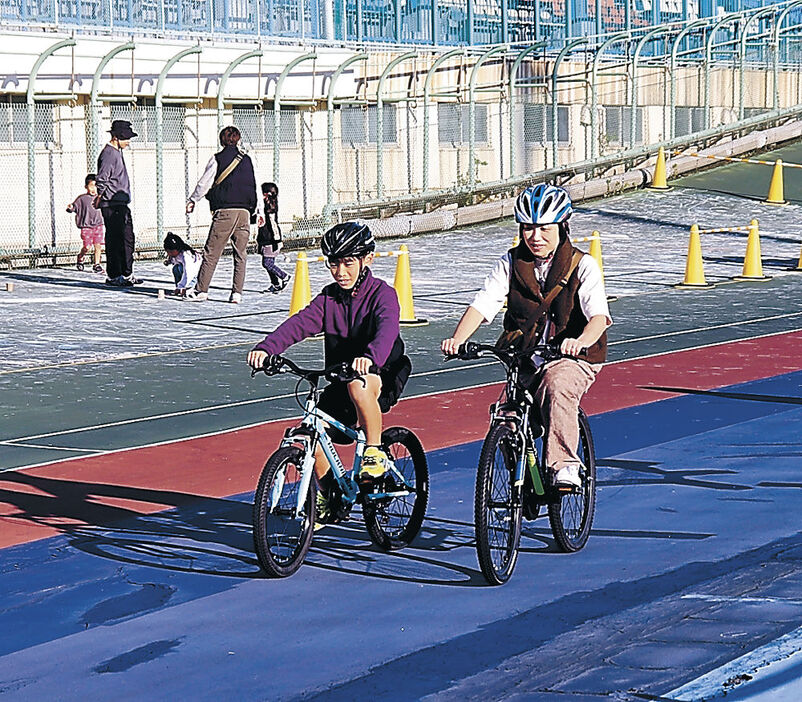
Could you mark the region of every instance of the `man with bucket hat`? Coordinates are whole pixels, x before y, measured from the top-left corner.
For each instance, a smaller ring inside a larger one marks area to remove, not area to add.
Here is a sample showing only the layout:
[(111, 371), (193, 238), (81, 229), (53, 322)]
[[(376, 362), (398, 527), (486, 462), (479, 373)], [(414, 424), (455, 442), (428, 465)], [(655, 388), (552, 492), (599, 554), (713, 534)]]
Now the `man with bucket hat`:
[(132, 269), (135, 239), (129, 204), (131, 200), (129, 177), (123, 156), (123, 151), (137, 134), (132, 130), (130, 121), (125, 120), (114, 120), (109, 131), (111, 135), (110, 141), (99, 154), (96, 182), (98, 194), (95, 200), (95, 206), (101, 210), (106, 230), (107, 285), (119, 287), (130, 287), (143, 281), (134, 277)]

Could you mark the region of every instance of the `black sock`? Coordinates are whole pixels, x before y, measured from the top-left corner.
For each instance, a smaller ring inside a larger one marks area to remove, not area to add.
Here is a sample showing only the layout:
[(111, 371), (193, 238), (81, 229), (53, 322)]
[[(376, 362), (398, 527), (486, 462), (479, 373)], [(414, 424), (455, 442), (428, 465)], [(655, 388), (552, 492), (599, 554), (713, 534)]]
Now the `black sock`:
[(318, 483), (320, 490), (327, 494), (331, 492), (336, 483), (336, 481), (330, 469), (326, 474), (318, 479)]

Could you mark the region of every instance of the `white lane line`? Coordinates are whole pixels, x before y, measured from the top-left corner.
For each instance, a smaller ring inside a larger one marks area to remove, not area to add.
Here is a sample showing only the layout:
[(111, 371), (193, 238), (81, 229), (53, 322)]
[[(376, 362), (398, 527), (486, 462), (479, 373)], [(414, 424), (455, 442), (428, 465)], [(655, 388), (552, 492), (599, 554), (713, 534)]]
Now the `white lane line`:
[[(735, 689), (739, 690), (738, 699), (750, 699), (749, 686), (763, 679), (778, 675), (780, 671), (800, 664), (802, 648), (802, 626), (759, 648), (713, 670), (692, 681), (664, 694), (662, 698), (686, 702), (695, 702), (723, 696)], [(802, 699), (802, 682), (797, 679), (790, 682), (796, 689), (788, 699)], [(779, 699), (776, 692), (769, 689), (767, 699)]]
[(765, 321), (770, 321), (798, 316), (802, 315), (802, 311), (791, 313), (741, 321), (685, 330), (676, 331), (629, 339), (624, 339), (608, 343), (608, 346), (612, 346), (670, 337), (696, 333), (715, 329), (719, 329), (758, 323)]
[[(102, 429), (123, 426), (156, 420), (189, 415), (225, 409), (286, 399), (295, 398), (295, 392), (281, 395), (233, 402), (186, 410), (172, 412), (88, 426), (2, 440), (0, 443), (14, 443), (92, 431), (96, 429)], [(461, 370), (465, 371), (477, 367), (493, 365), (494, 362), (489, 362), (426, 372), (418, 374), (412, 374), (411, 377), (423, 377)], [(441, 393), (446, 391), (436, 391), (409, 397), (425, 397), (429, 395)], [(471, 386), (477, 388), (493, 384), (498, 381)]]
[(20, 444), (16, 443), (17, 440), (9, 440), (5, 441), (0, 441), (0, 445), (6, 445), (21, 448), (31, 448), (51, 450), (58, 450), (65, 451), (80, 452), (92, 454), (97, 453), (103, 453), (102, 449), (83, 448), (33, 444), (29, 443)]
[(785, 598), (767, 597), (743, 597), (721, 596), (702, 594), (690, 594), (681, 596), (681, 599), (689, 599), (713, 602), (746, 604), (753, 603), (778, 603), (796, 605), (802, 606), (802, 600), (797, 600)]
[[(51, 460), (38, 463), (6, 468), (0, 468), (0, 474), (7, 472), (20, 471), (79, 460), (108, 455), (178, 443), (198, 439), (217, 436), (257, 427), (265, 427), (271, 424), (282, 422), (298, 420), (301, 415), (296, 415), (272, 420), (256, 422), (220, 430), (178, 438), (173, 438), (155, 442), (116, 449), (98, 451), (90, 456), (78, 456), (67, 458)], [(445, 390), (419, 394), (405, 399), (414, 399), (449, 394), (453, 390)], [(460, 389), (477, 389), (499, 385), (498, 381), (487, 382)], [(141, 421), (147, 421), (149, 417), (137, 420), (128, 420), (128, 422)], [(69, 430), (69, 433), (80, 431), (79, 429)], [(23, 439), (16, 439), (11, 441), (20, 441)]]
[[(292, 393), (273, 397), (242, 401), (183, 411), (126, 420), (99, 425), (78, 428), (5, 440), (7, 442), (19, 442), (53, 436), (87, 432), (95, 429), (127, 425), (159, 419), (200, 413), (237, 406), (290, 398)], [(616, 360), (605, 364), (609, 366), (639, 360), (643, 360), (734, 343), (785, 335), (799, 330), (773, 332), (732, 340), (700, 345), (666, 352), (660, 352)], [(153, 443), (102, 452), (96, 455), (103, 455), (142, 448), (147, 448), (182, 441), (219, 435), (253, 427), (267, 425), (275, 422), (298, 419), (301, 415), (296, 415), (263, 422), (258, 422), (217, 431)], [(491, 365), (495, 362), (489, 362), (426, 372), (419, 374), (412, 374), (412, 378), (451, 372), (465, 371), (480, 366)], [(56, 460), (21, 466), (0, 469), (0, 473), (5, 472), (40, 467), (63, 461)], [(451, 393), (456, 389), (447, 389), (410, 396), (403, 399), (423, 398)], [(500, 380), (456, 388), (463, 391), (502, 384)], [(83, 458), (79, 456), (62, 460), (65, 462)]]

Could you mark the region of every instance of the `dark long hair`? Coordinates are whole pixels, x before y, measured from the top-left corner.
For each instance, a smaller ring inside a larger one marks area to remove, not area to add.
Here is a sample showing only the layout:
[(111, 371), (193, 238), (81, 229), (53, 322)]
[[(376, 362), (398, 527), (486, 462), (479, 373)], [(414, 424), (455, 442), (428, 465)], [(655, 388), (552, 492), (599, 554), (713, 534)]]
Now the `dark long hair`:
[(190, 251), (193, 255), (197, 252), (179, 236), (171, 232), (168, 232), (164, 240), (164, 244), (163, 244), (165, 251), (170, 251), (175, 250), (181, 252)]

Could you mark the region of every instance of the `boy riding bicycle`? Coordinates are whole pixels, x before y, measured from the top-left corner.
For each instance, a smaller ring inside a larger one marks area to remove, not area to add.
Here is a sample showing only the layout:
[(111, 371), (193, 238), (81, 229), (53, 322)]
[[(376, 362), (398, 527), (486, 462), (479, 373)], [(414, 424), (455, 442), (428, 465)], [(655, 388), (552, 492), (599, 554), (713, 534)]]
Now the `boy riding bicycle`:
[[(554, 343), (565, 356), (575, 357), (587, 349), (585, 358), (563, 358), (547, 363), (533, 392), (545, 426), (544, 459), (556, 488), (576, 488), (580, 486), (579, 466), (581, 462), (576, 450), (579, 438), (578, 411), (580, 401), (606, 360), (606, 328), (612, 324), (600, 269), (595, 259), (571, 246), (568, 220), (573, 212), (570, 197), (563, 188), (543, 184), (526, 188), (516, 200), (515, 217), (519, 225), (521, 243), (500, 258), (460, 320), (452, 336), (441, 343), (443, 353), (453, 356), (483, 323), (490, 323), (508, 300), (499, 345), (525, 351), (546, 343)], [(541, 356), (532, 354), (532, 371), (545, 363)], [(539, 376), (531, 372), (532, 382)]]
[[(307, 306), (281, 324), (248, 354), (248, 364), (255, 369), (259, 369), (297, 342), (320, 333), (324, 334), (325, 362), (327, 366), (345, 362), (362, 377), (347, 383), (334, 382), (322, 392), (318, 407), (342, 423), (351, 426), (360, 425), (365, 432), (367, 445), (362, 460), (359, 482), (367, 485), (382, 477), (387, 470), (389, 458), (381, 447), (382, 417), (398, 400), (411, 370), (411, 363), (405, 354), (399, 326), (400, 310), (396, 292), (383, 281), (373, 276), (370, 268), (375, 248), (374, 236), (366, 225), (355, 222), (346, 222), (330, 228), (323, 236), (321, 248), (335, 282), (326, 286)], [(315, 470), (320, 486), (318, 510), (319, 519), (326, 521), (327, 500), (335, 484), (327, 459), (318, 444), (315, 455)], [(332, 437), (342, 441), (343, 434), (331, 428)]]

